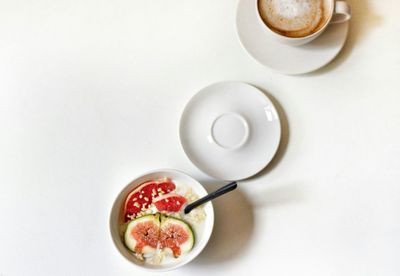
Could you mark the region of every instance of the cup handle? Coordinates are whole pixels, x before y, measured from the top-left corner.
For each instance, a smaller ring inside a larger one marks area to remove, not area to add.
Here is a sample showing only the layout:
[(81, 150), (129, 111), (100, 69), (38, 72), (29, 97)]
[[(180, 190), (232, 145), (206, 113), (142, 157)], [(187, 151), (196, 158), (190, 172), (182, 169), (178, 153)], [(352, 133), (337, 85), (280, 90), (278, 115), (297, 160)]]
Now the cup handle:
[(345, 1), (341, 0), (339, 1), (335, 1), (335, 6), (334, 13), (330, 22), (331, 23), (341, 23), (347, 21), (351, 18), (351, 8), (349, 4)]

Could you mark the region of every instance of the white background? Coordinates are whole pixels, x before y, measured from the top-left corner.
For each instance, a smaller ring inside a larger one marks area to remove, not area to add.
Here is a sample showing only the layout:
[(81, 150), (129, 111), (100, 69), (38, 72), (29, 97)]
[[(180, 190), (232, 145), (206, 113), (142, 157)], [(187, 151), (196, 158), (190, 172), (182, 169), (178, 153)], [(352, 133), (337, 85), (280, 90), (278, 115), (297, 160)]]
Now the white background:
[(400, 2), (393, 0), (351, 0), (353, 14), (348, 41), (338, 59), (320, 71), (302, 76), (287, 76), (275, 73), (254, 61), (241, 47), (235, 29), (236, 1), (228, 0), (145, 0), (36, 0), (0, 0), (0, 275), (138, 275), (139, 271), (119, 255), (111, 241), (108, 229), (108, 217), (113, 200), (122, 187), (139, 174), (152, 169), (165, 167), (181, 169), (199, 179), (211, 190), (218, 185), (190, 163), (180, 145), (178, 135), (179, 117), (186, 103), (199, 89), (216, 81), (231, 80), (244, 81), (258, 86), (274, 99), (283, 121), (283, 138), (281, 147), (273, 163), (257, 177), (240, 183), (240, 189), (215, 202), (216, 222), (214, 234), (203, 254), (182, 269), (164, 275), (333, 275), (375, 275), (400, 276), (400, 40)]

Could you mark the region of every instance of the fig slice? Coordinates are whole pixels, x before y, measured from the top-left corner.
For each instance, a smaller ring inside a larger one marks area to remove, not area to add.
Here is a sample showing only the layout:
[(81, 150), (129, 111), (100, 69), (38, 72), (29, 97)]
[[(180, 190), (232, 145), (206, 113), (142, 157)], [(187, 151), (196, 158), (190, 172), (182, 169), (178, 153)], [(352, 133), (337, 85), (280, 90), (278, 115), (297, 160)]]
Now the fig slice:
[(160, 230), (160, 214), (154, 215), (146, 215), (130, 221), (127, 227), (124, 237), (126, 246), (132, 251), (136, 253), (153, 253), (156, 251), (159, 240)]
[(195, 240), (194, 234), (192, 229), (189, 224), (188, 224), (182, 220), (173, 217), (161, 216), (161, 222), (159, 240), (159, 247), (164, 250), (170, 250), (175, 258), (179, 257), (181, 254), (189, 252), (193, 247)]

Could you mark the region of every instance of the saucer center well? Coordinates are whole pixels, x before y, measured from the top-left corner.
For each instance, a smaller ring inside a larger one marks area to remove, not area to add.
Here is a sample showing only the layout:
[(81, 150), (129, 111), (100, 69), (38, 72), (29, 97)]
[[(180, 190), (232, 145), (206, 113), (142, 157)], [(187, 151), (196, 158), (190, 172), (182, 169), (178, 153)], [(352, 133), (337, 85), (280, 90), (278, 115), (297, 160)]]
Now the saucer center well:
[(212, 123), (211, 132), (211, 137), (212, 141), (219, 146), (225, 149), (236, 149), (240, 147), (247, 141), (249, 134), (249, 128), (246, 120), (240, 115), (236, 113), (224, 113), (216, 118)]

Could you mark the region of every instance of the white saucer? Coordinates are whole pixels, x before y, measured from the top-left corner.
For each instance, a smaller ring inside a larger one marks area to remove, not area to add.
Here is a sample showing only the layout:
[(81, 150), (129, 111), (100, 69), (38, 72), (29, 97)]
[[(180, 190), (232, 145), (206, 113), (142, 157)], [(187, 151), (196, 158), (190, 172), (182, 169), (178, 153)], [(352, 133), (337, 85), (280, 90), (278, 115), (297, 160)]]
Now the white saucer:
[(280, 43), (266, 33), (265, 27), (258, 21), (255, 0), (238, 0), (236, 23), (238, 35), (242, 45), (250, 55), (262, 64), (278, 72), (288, 74), (301, 74), (310, 72), (319, 69), (333, 60), (342, 48), (346, 40), (349, 26), (349, 22), (333, 24), (326, 29), (324, 33), (313, 41), (303, 46), (291, 46)]
[(239, 82), (220, 82), (201, 89), (188, 103), (182, 115), (180, 125), (180, 138), (182, 146), (188, 157), (197, 167), (205, 173), (215, 178), (223, 180), (240, 180), (254, 175), (260, 171), (271, 161), (279, 146), (281, 131), (280, 121), (275, 108), (267, 96), (258, 89), (250, 85)]

